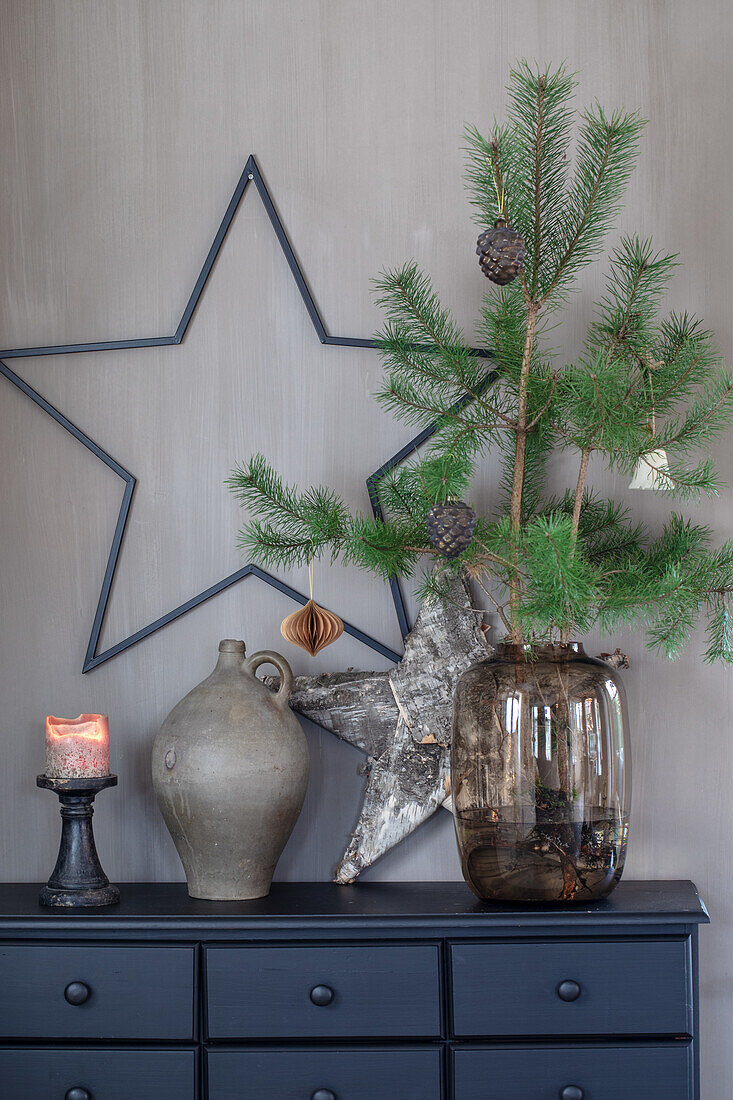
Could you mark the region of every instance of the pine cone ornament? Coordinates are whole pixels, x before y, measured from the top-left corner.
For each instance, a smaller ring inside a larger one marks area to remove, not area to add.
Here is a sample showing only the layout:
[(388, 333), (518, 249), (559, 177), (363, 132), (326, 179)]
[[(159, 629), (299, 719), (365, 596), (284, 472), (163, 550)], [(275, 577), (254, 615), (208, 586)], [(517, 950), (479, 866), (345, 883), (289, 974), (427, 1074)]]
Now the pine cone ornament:
[(498, 285), (505, 285), (513, 281), (521, 271), (526, 251), (524, 239), (518, 232), (508, 227), (505, 219), (499, 218), (492, 229), (485, 230), (478, 238), (476, 252), (479, 257), (480, 266), (485, 276)]
[(467, 549), (471, 542), (476, 522), (476, 515), (469, 505), (461, 501), (451, 501), (447, 503), (435, 505), (429, 512), (427, 518), (427, 529), (430, 542), (437, 549), (449, 560), (454, 558)]

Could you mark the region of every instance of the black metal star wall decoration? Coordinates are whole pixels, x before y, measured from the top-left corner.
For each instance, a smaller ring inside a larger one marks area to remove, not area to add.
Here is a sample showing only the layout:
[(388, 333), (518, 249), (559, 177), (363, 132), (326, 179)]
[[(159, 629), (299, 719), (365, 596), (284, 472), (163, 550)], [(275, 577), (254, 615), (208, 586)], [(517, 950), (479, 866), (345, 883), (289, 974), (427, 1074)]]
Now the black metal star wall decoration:
[[(302, 605), (308, 601), (306, 596), (253, 563), (249, 563), (134, 633), (99, 653), (98, 648), (116, 569), (120, 559), (124, 535), (132, 504), (137, 478), (10, 368), (4, 360), (18, 358), (155, 347), (181, 344), (194, 317), (197, 306), (236, 213), (250, 183), (254, 183), (320, 342), (343, 347), (375, 348), (375, 340), (355, 337), (332, 336), (327, 330), (267, 188), (254, 156), (250, 154), (174, 333), (168, 336), (17, 348), (0, 350), (0, 373), (123, 480), (124, 490), (82, 668), (83, 673), (91, 671), (233, 585), (252, 575)], [(392, 469), (415, 451), (434, 431), (432, 424), (412, 439), (365, 480), (375, 517), (382, 516), (378, 495), (378, 482)], [(400, 654), (346, 621), (343, 631), (394, 663), (400, 662)], [(402, 636), (406, 637), (410, 628), (403, 597), (397, 577), (389, 582)], [(489, 353), (481, 349), (473, 349), (478, 356), (489, 357)], [(494, 373), (488, 371), (485, 384), (493, 381)]]
[[(82, 670), (88, 673), (250, 575), (304, 606), (308, 597), (251, 562), (105, 650), (97, 651), (129, 516), (137, 478), (2, 361), (37, 356), (119, 351), (123, 349), (150, 348), (182, 343), (233, 220), (250, 183), (254, 183), (320, 342), (350, 348), (376, 348), (375, 340), (331, 335), (322, 319), (254, 156), (249, 156), (174, 334), (161, 337), (38, 346), (0, 350), (0, 373), (123, 481), (124, 488)], [(356, 679), (371, 675), (376, 685), (375, 707), (385, 698), (382, 726), (360, 744), (365, 727), (355, 722), (346, 737), (338, 709), (329, 694), (330, 717), (316, 713), (312, 698), (294, 697), (294, 706), (317, 723), (368, 753), (370, 777), (358, 824), (340, 870), (340, 881), (348, 881), (438, 810), (446, 795), (447, 747), (446, 737), (415, 739), (412, 723), (406, 722), (401, 696), (385, 673), (354, 673)], [(419, 813), (401, 813), (388, 837), (370, 818), (370, 807), (381, 802), (380, 778), (405, 761), (414, 764), (415, 752), (425, 771), (424, 782), (413, 791), (412, 807), (425, 803)], [(430, 424), (365, 479), (374, 516), (383, 518), (378, 486), (383, 477), (411, 455), (434, 433), (436, 426)], [(350, 623), (344, 623), (344, 632), (397, 665), (396, 674), (400, 673), (401, 655)], [(411, 632), (400, 584), (394, 576), (390, 583), (395, 610), (403, 639)], [(481, 648), (480, 633), (471, 616), (461, 628), (461, 639), (476, 657)], [(434, 616), (423, 614), (407, 647), (407, 659), (428, 625), (435, 629)], [(446, 700), (441, 699), (435, 713), (445, 726)], [(495, 371), (486, 372), (482, 389), (493, 382)], [(473, 353), (490, 359), (492, 353), (476, 348)], [(343, 703), (344, 682), (337, 691), (339, 706)], [(468, 399), (459, 401), (456, 408), (466, 404)], [(339, 676), (349, 681), (350, 672)]]
[[(116, 569), (120, 558), (125, 530), (130, 514), (136, 482), (136, 477), (22, 379), (4, 360), (28, 357), (110, 351), (181, 344), (194, 316), (197, 306), (238, 208), (250, 183), (254, 183), (319, 339), (322, 343), (354, 347), (373, 347), (374, 341), (330, 335), (323, 322), (254, 157), (249, 156), (176, 329), (172, 335), (130, 339), (4, 349), (0, 353), (0, 372), (14, 385), (83, 445), (122, 480), (124, 489), (82, 668), (85, 673), (99, 666), (221, 592), (249, 576), (254, 576), (299, 603), (305, 604), (307, 597), (251, 562), (139, 630), (101, 652), (98, 648)], [(345, 632), (392, 661), (400, 659), (397, 653), (349, 623), (345, 623)]]
[[(201, 604), (250, 576), (254, 576), (300, 604), (306, 605), (307, 596), (251, 562), (206, 589), (102, 652), (98, 652), (99, 640), (107, 611), (112, 583), (120, 557), (125, 528), (129, 519), (136, 478), (74, 423), (13, 371), (4, 360), (43, 355), (62, 355), (139, 348), (160, 348), (165, 345), (182, 343), (235, 215), (250, 183), (254, 183), (320, 342), (348, 348), (376, 348), (375, 340), (331, 335), (322, 319), (253, 154), (244, 168), (174, 333), (166, 336), (66, 344), (49, 344), (32, 348), (11, 348), (0, 351), (0, 373), (122, 479), (124, 490), (90, 633), (82, 671), (88, 672), (128, 649)], [(378, 488), (382, 477), (415, 451), (436, 429), (431, 425), (417, 435), (365, 480), (374, 516), (382, 517)], [(400, 654), (344, 620), (343, 631), (396, 664)], [(397, 618), (403, 638), (408, 635), (409, 625), (400, 583), (394, 576), (390, 584)], [(489, 356), (488, 352), (474, 348), (475, 354)], [(488, 385), (493, 376), (491, 371), (485, 379)]]

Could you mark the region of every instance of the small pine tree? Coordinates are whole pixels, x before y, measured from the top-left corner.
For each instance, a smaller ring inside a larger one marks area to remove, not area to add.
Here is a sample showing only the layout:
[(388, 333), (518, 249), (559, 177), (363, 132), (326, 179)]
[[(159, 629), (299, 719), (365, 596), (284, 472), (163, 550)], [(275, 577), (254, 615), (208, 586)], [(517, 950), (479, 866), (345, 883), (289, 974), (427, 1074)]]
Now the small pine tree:
[[(605, 633), (632, 623), (646, 628), (651, 647), (675, 656), (704, 610), (708, 629), (706, 659), (733, 661), (730, 597), (733, 590), (733, 542), (714, 549), (710, 530), (673, 511), (659, 533), (631, 521), (624, 506), (598, 497), (586, 484), (591, 455), (625, 477), (645, 464), (672, 499), (717, 493), (720, 485), (706, 446), (733, 420), (733, 382), (702, 323), (687, 315), (658, 316), (661, 301), (677, 256), (655, 251), (651, 241), (626, 236), (611, 256), (604, 292), (577, 360), (559, 366), (543, 338), (579, 272), (600, 254), (606, 231), (613, 225), (637, 154), (643, 122), (636, 113), (606, 113), (597, 103), (579, 116), (573, 169), (568, 151), (574, 120), (571, 102), (576, 79), (563, 68), (541, 70), (522, 62), (510, 73), (508, 119), (486, 138), (474, 128), (467, 129), (467, 184), (479, 224), (486, 227), (502, 216), (525, 239), (526, 255), (520, 278), (485, 293), (478, 326), (481, 342), (492, 351), (491, 375), (414, 262), (382, 273), (376, 281), (377, 301), (387, 317), (379, 339), (385, 377), (376, 398), (395, 416), (420, 428), (437, 424), (424, 458), (392, 470), (379, 486), (383, 520), (354, 514), (327, 488), (299, 489), (285, 485), (261, 454), (233, 470), (229, 485), (255, 515), (240, 532), (239, 544), (264, 565), (298, 566), (325, 555), (384, 576), (412, 576), (422, 561), (433, 559), (419, 586), (422, 597), (446, 596), (450, 574), (463, 569), (478, 584), (514, 642), (570, 639), (597, 624)], [(455, 561), (445, 562), (427, 540), (426, 515), (435, 504), (464, 496), (483, 455), (498, 448), (503, 458), (503, 494), (493, 515), (479, 517), (471, 544)], [(563, 497), (547, 499), (542, 475), (555, 448), (577, 454), (578, 476)], [(660, 465), (659, 451), (669, 453), (669, 464)]]

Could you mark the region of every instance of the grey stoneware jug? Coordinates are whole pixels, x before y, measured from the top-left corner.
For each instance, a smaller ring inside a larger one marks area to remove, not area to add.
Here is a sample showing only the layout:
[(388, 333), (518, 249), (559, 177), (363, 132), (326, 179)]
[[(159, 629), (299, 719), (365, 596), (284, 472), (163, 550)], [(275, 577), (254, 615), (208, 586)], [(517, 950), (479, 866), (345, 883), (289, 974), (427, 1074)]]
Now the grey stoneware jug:
[[(275, 652), (261, 651), (246, 659), (244, 641), (227, 639), (219, 643), (219, 657), (214, 671), (175, 706), (165, 720), (152, 748), (152, 777), (157, 800), (184, 867), (190, 897), (211, 900), (245, 900), (265, 896), (269, 891), (275, 867), (300, 813), (308, 782), (309, 760), (306, 738), (288, 702), (294, 676), (287, 661)], [(280, 672), (280, 688), (275, 694), (254, 676), (257, 668), (268, 662)]]

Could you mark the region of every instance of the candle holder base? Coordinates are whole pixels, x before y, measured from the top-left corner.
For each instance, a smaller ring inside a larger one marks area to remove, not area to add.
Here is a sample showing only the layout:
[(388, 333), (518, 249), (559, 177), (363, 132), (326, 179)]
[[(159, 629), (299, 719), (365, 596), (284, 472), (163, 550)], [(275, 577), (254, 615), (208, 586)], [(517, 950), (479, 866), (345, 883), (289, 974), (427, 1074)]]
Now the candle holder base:
[(118, 779), (116, 775), (67, 779), (38, 775), (37, 786), (56, 792), (61, 804), (62, 831), (58, 856), (55, 867), (38, 900), (42, 906), (71, 908), (108, 906), (119, 902), (119, 889), (110, 883), (101, 866), (95, 845), (92, 826), (93, 804), (96, 795), (105, 788), (117, 785)]

